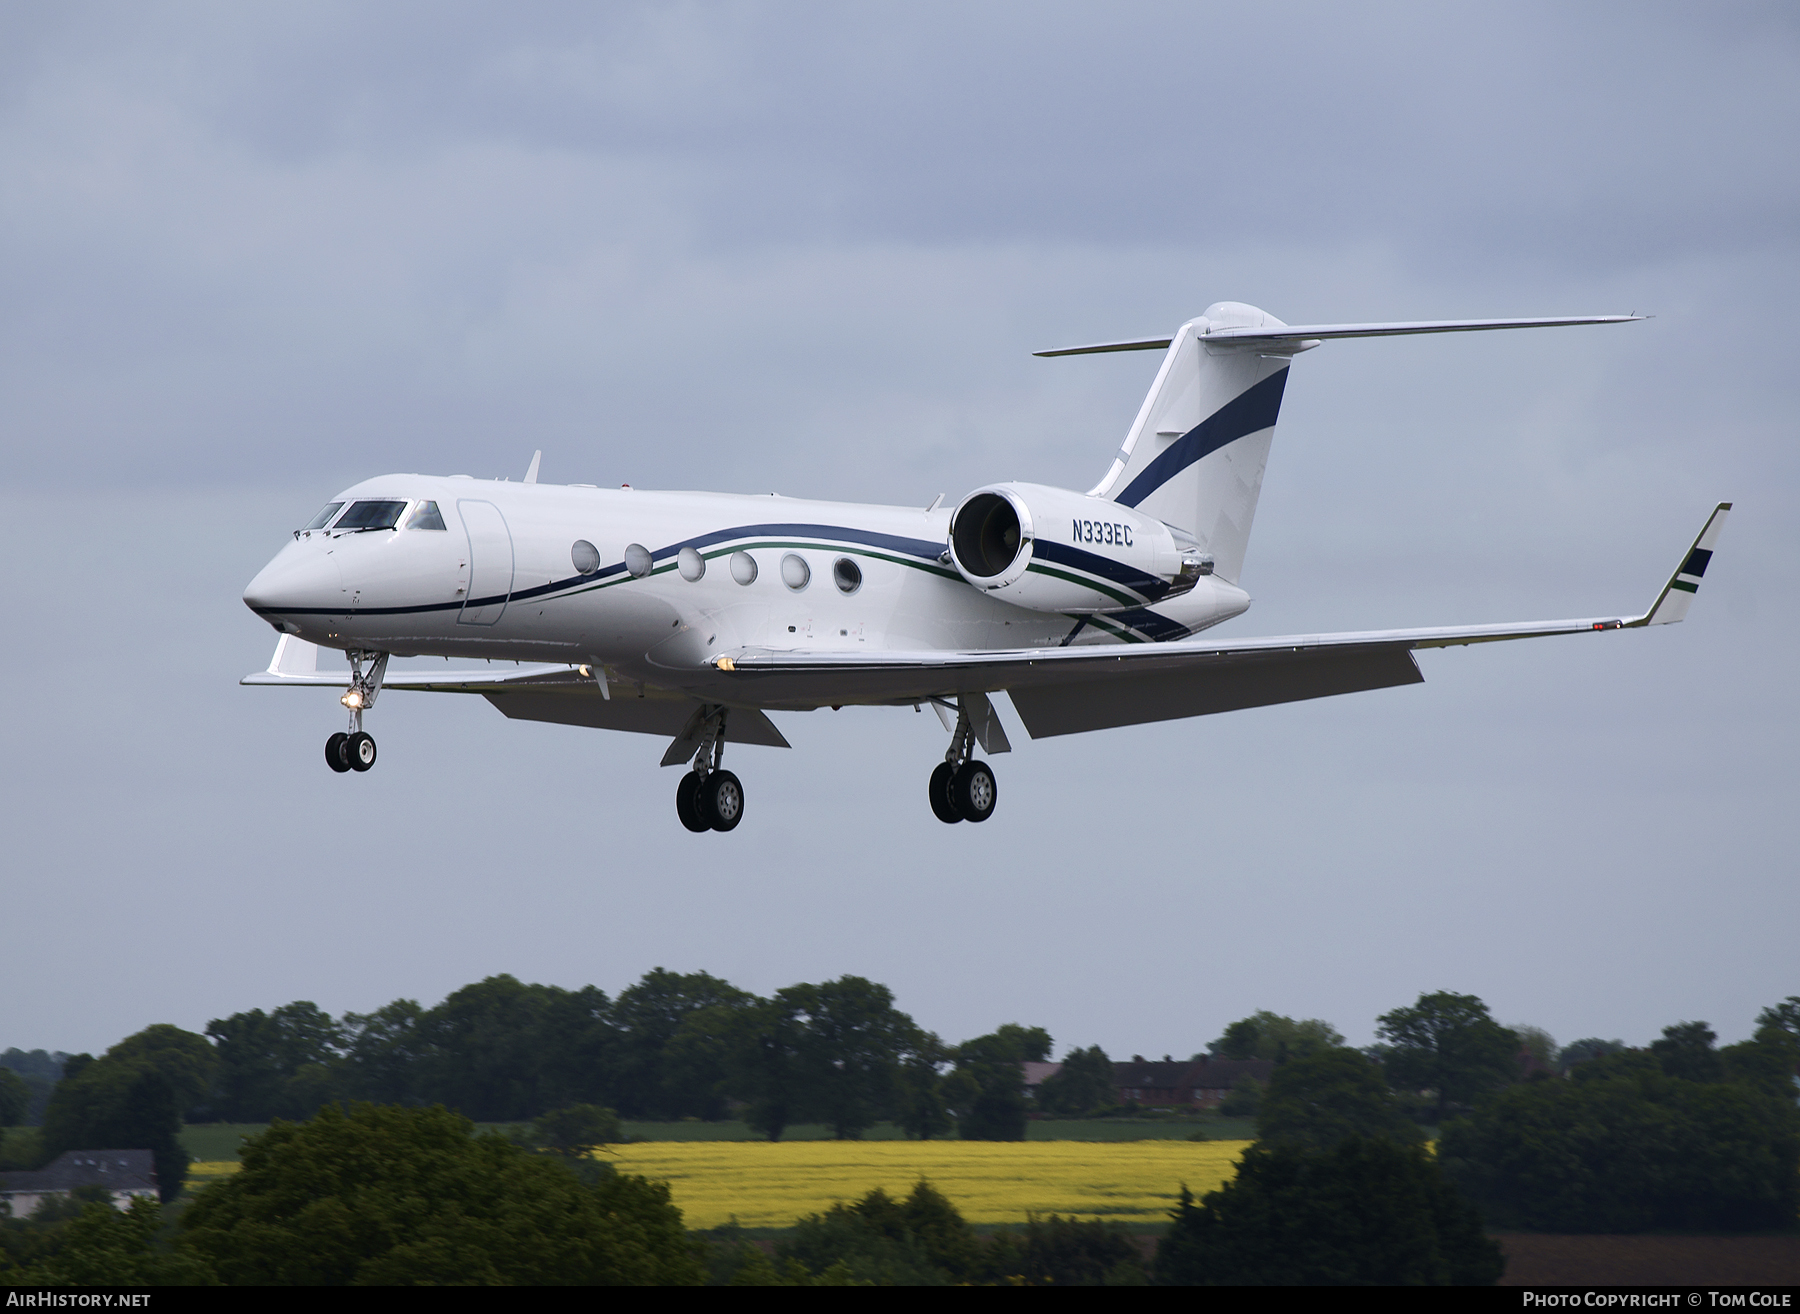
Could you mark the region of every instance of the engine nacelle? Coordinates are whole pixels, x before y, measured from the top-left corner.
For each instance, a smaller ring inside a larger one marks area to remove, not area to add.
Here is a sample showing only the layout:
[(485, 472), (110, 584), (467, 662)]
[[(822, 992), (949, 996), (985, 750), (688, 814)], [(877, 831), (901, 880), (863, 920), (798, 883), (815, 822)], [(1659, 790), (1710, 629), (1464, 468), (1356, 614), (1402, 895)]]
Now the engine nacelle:
[(1006, 483), (975, 490), (960, 502), (951, 519), (948, 545), (951, 560), (970, 585), (1016, 605), (1038, 611), (1080, 614), (1128, 610), (1187, 593), (1213, 565), (1190, 534), (1117, 503), (1041, 485)]

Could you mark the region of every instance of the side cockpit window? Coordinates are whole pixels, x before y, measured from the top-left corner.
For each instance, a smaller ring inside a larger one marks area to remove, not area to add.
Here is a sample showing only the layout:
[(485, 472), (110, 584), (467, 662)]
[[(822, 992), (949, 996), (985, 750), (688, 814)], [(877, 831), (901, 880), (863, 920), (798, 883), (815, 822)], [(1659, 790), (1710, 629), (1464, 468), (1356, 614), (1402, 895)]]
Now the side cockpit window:
[(411, 530), (425, 530), (446, 531), (447, 528), (435, 501), (425, 501), (418, 504), (406, 522), (406, 529)]
[(370, 500), (354, 502), (332, 528), (337, 532), (357, 532), (394, 529), (408, 504), (404, 501)]
[(323, 529), (343, 507), (344, 503), (340, 501), (334, 501), (326, 505), (300, 532), (308, 532)]

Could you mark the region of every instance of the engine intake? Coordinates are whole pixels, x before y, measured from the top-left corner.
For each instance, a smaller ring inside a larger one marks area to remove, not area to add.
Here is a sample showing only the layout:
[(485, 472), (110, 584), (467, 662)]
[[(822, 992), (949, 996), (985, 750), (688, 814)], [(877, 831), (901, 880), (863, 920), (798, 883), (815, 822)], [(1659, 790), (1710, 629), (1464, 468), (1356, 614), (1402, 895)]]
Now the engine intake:
[(1021, 548), (1029, 545), (1029, 511), (1021, 518), (1022, 507), (1016, 507), (1008, 497), (997, 491), (984, 491), (972, 495), (959, 506), (953, 517), (951, 530), (953, 555), (966, 577), (988, 581), (1002, 578), (1021, 556)]
[(1186, 593), (1213, 565), (1191, 535), (1120, 504), (1045, 486), (1011, 483), (978, 489), (960, 502), (949, 523), (949, 557), (968, 583), (982, 591), (1034, 610), (1077, 614), (1129, 610)]

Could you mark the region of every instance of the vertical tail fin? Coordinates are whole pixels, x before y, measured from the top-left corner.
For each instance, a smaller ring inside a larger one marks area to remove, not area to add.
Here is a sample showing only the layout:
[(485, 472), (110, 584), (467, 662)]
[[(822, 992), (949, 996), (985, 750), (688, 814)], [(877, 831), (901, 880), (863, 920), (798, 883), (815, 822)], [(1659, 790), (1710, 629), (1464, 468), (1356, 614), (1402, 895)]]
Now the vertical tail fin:
[(1235, 585), (1239, 579), (1292, 355), (1315, 344), (1296, 341), (1207, 342), (1208, 331), (1221, 328), (1281, 328), (1282, 322), (1251, 306), (1220, 302), (1181, 328), (1169, 342), (1162, 366), (1111, 469), (1090, 495), (1117, 501), (1191, 532), (1214, 558), (1216, 575)]

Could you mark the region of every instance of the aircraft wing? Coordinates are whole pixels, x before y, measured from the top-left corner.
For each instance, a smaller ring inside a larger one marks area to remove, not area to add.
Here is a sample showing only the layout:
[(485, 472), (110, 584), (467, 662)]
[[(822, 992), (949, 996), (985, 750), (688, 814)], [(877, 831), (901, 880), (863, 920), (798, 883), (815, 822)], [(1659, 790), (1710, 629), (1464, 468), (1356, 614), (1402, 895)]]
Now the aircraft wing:
[[(502, 662), (461, 669), (388, 671), (381, 688), (481, 694), (506, 717), (675, 737), (686, 734), (701, 703), (685, 694), (648, 685), (615, 681), (606, 697), (595, 680), (568, 664)], [(318, 671), (318, 647), (291, 635), (282, 635), (268, 669), (244, 676), (240, 684), (348, 688), (350, 671)], [(759, 709), (739, 708), (731, 712), (730, 735), (733, 742), (786, 748), (790, 746), (775, 725)]]
[(1176, 642), (997, 651), (917, 652), (781, 652), (749, 649), (712, 662), (744, 685), (746, 698), (762, 705), (827, 701), (918, 701), (959, 693), (1006, 691), (1033, 738), (1157, 721), (1421, 682), (1413, 650), (1638, 627), (1682, 620), (1703, 575), (1731, 505), (1721, 503), (1648, 610), (1636, 617), (1602, 616), (1568, 620), (1272, 637), (1230, 641), (1185, 640)]

